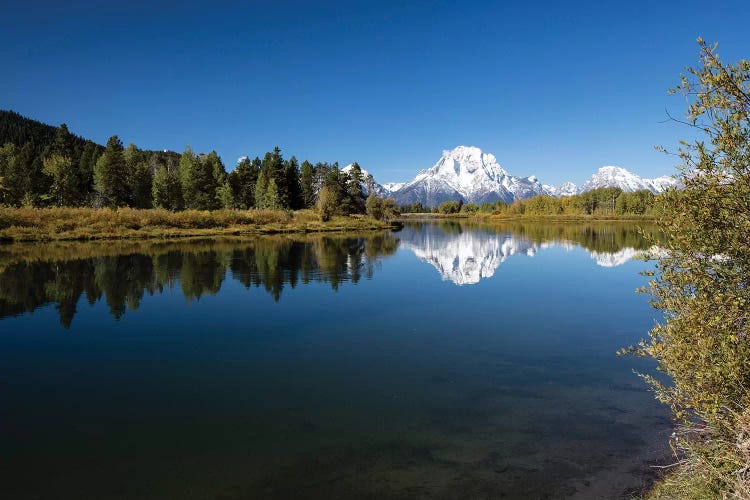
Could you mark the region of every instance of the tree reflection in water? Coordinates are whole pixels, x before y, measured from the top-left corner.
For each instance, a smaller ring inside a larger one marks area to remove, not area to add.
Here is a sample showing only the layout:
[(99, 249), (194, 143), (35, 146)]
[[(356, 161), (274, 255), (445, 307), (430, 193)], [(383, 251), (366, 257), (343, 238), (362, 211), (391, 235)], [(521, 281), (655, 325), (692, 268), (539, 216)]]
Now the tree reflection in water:
[[(186, 300), (198, 300), (204, 295), (218, 293), (228, 276), (248, 287), (262, 287), (278, 301), (285, 286), (296, 287), (299, 283), (326, 282), (335, 290), (345, 281), (358, 282), (364, 277), (372, 278), (378, 258), (394, 254), (398, 246), (398, 238), (388, 233), (364, 236), (331, 236), (297, 239), (267, 237), (252, 241), (228, 240), (158, 243), (91, 243), (35, 245), (13, 245), (0, 248), (0, 317), (25, 313), (51, 303), (55, 304), (62, 325), (67, 328), (71, 325), (82, 295), (91, 305), (103, 299), (113, 317), (118, 320), (127, 310), (136, 311), (145, 293), (152, 295), (179, 286)], [(80, 255), (78, 259), (69, 259), (73, 255)]]

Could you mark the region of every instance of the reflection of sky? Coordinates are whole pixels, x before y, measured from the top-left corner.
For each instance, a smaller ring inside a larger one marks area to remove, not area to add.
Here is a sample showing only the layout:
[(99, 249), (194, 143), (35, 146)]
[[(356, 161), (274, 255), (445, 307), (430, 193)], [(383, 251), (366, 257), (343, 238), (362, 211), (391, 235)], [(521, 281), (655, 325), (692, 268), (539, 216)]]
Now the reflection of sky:
[[(478, 283), (481, 279), (490, 278), (495, 274), (496, 269), (510, 257), (516, 255), (534, 256), (539, 251), (551, 248), (574, 249), (576, 245), (568, 241), (535, 243), (526, 238), (516, 236), (511, 233), (500, 233), (466, 230), (460, 232), (450, 233), (443, 232), (437, 225), (426, 225), (417, 230), (407, 228), (399, 234), (402, 248), (410, 250), (421, 260), (427, 262), (437, 269), (443, 279), (461, 285)], [(633, 248), (626, 247), (616, 252), (604, 252), (590, 251), (591, 256), (599, 266), (606, 267), (622, 266), (641, 252)]]
[[(68, 483), (100, 492), (119, 481), (129, 485), (133, 474), (123, 477), (122, 460), (144, 465), (134, 496), (146, 496), (174, 473), (180, 489), (224, 477), (257, 493), (247, 473), (268, 467), (284, 481), (318, 485), (320, 478), (299, 463), (349, 464), (353, 452), (368, 459), (358, 480), (364, 484), (388, 463), (395, 443), (419, 450), (416, 465), (431, 474), (414, 480), (417, 488), (432, 478), (460, 478), (480, 465), (491, 478), (497, 456), (513, 456), (539, 470), (551, 463), (577, 463), (588, 481), (595, 463), (610, 472), (621, 456), (640, 458), (658, 439), (642, 433), (654, 431), (663, 412), (631, 370), (650, 370), (646, 360), (614, 357), (615, 350), (645, 336), (656, 315), (644, 297), (633, 292), (647, 280), (637, 273), (649, 264), (633, 260), (614, 268), (599, 267), (581, 247), (540, 246), (533, 258), (508, 258), (473, 286), (454, 287), (405, 245), (385, 259), (371, 278), (344, 282), (335, 290), (326, 282), (287, 284), (278, 303), (265, 289), (225, 278), (218, 293), (186, 301), (179, 284), (142, 298), (139, 308), (114, 321), (104, 300), (90, 306), (83, 297), (70, 331), (61, 327), (53, 304), (24, 315), (0, 319), (0, 379), (5, 381), (3, 401), (9, 409), (0, 436), (14, 473), (31, 472), (14, 483), (42, 498), (54, 498)], [(494, 259), (527, 252), (501, 235)], [(54, 474), (41, 483), (26, 479), (48, 463)], [(97, 484), (80, 465), (96, 454)], [(424, 449), (451, 454), (452, 462), (436, 462)], [(403, 461), (398, 454), (392, 477), (403, 479)], [(540, 477), (524, 472), (523, 484), (536, 485)], [(333, 469), (327, 480), (352, 471)], [(386, 456), (366, 455), (383, 446)], [(550, 478), (550, 492), (563, 479)], [(539, 442), (554, 443), (540, 451)]]

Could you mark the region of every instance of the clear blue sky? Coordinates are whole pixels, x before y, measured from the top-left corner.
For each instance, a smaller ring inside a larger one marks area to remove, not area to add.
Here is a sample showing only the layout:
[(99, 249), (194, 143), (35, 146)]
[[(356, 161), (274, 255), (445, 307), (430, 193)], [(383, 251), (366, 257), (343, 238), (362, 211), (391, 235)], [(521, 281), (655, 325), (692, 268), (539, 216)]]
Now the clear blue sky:
[(436, 161), (443, 150), (466, 143), (495, 154), (502, 166), (515, 175), (537, 175), (543, 183), (581, 182), (601, 165), (616, 164), (648, 177), (671, 173), (676, 160), (653, 151), (656, 144), (673, 145), (691, 132), (678, 125), (661, 123), (667, 107), (675, 116), (684, 113), (684, 102), (665, 93), (685, 66), (697, 62), (696, 36), (720, 43), (719, 53), (727, 62), (750, 57), (750, 1), (558, 2), (382, 1), (145, 2), (3, 1), (0, 35), (0, 106), (55, 125), (65, 121), (73, 132), (103, 143), (112, 133), (143, 148), (183, 150), (188, 143), (197, 151), (217, 150), (230, 169), (240, 155), (256, 156), (279, 144), (285, 155), (315, 161), (358, 162), (381, 182), (407, 180)]

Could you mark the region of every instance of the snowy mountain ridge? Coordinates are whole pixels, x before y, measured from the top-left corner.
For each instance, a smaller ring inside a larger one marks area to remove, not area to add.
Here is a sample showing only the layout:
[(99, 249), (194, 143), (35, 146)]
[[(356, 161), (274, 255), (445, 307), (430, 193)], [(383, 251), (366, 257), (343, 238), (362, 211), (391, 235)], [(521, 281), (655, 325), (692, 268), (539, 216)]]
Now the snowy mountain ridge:
[[(512, 175), (502, 168), (493, 154), (483, 152), (480, 148), (472, 146), (459, 146), (451, 150), (443, 151), (441, 158), (430, 168), (420, 171), (411, 181), (395, 183), (373, 184), (377, 195), (393, 197), (400, 206), (419, 202), (426, 206), (435, 206), (445, 201), (461, 200), (465, 202), (481, 203), (499, 201), (510, 202), (543, 194), (554, 196), (569, 196), (604, 187), (616, 187), (628, 192), (646, 189), (656, 194), (664, 192), (667, 188), (678, 186), (678, 181), (672, 177), (664, 176), (648, 180), (619, 166), (602, 166), (580, 188), (572, 182), (566, 182), (558, 186), (541, 184), (535, 176), (519, 177)], [(351, 163), (341, 171), (348, 172), (351, 168)], [(365, 177), (370, 174), (362, 170)]]
[(621, 167), (615, 166), (603, 166), (585, 182), (577, 192), (582, 193), (593, 189), (605, 187), (617, 187), (621, 189), (625, 192), (631, 192), (641, 190), (648, 190), (656, 194), (664, 192), (667, 188), (677, 186), (678, 183), (676, 179), (668, 176), (664, 176), (653, 179), (649, 179), (643, 178)]
[(544, 193), (544, 189), (534, 176), (524, 178), (512, 176), (499, 165), (495, 156), (484, 152), (480, 148), (469, 146), (459, 146), (450, 151), (446, 150), (434, 166), (418, 173), (414, 179), (390, 192), (399, 204), (409, 204), (420, 201), (423, 205), (433, 206), (445, 201), (456, 200), (479, 203), (497, 201), (511, 202), (515, 199), (525, 198)]

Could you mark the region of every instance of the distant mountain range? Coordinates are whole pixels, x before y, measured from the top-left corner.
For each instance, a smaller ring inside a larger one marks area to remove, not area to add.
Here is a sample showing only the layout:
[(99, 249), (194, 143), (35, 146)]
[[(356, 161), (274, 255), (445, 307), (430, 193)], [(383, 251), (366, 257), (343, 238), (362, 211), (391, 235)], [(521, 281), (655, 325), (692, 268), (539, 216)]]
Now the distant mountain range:
[(569, 181), (559, 186), (541, 184), (535, 176), (523, 177), (513, 176), (501, 167), (494, 155), (483, 152), (480, 148), (468, 146), (458, 146), (452, 150), (443, 152), (442, 156), (433, 167), (420, 172), (410, 182), (375, 184), (375, 189), (378, 194), (393, 197), (399, 205), (405, 205), (419, 202), (426, 206), (435, 206), (445, 201), (460, 200), (467, 202), (480, 203), (502, 201), (509, 203), (518, 199), (524, 199), (543, 194), (555, 196), (565, 196), (577, 194), (601, 187), (616, 187), (628, 192), (646, 189), (654, 193), (660, 193), (669, 187), (678, 185), (676, 179), (666, 176), (650, 179), (643, 178), (623, 168), (615, 166), (603, 166), (580, 187)]

